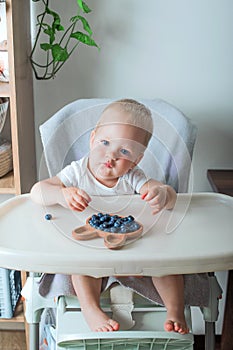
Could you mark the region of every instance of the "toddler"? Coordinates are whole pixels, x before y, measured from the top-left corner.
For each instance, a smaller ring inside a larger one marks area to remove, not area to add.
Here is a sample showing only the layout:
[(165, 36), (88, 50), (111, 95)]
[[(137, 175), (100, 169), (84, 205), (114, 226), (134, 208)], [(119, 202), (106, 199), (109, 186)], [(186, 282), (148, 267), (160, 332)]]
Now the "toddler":
[[(31, 190), (31, 196), (34, 201), (47, 206), (57, 204), (75, 211), (84, 211), (90, 203), (92, 195), (118, 195), (139, 193), (141, 197), (152, 208), (152, 214), (156, 214), (163, 209), (172, 209), (176, 201), (176, 192), (171, 187), (153, 179), (148, 179), (143, 172), (137, 165), (142, 158), (153, 132), (153, 123), (150, 110), (137, 101), (129, 99), (123, 99), (114, 102), (106, 107), (90, 137), (90, 151), (88, 156), (73, 162), (62, 170), (57, 176), (36, 183)], [(72, 275), (72, 283), (80, 304), (85, 320), (92, 331), (117, 331), (120, 326), (117, 321), (108, 317), (100, 307), (100, 296), (102, 289), (102, 278), (95, 278), (88, 276)], [(174, 331), (183, 334), (188, 333), (184, 312), (184, 283), (182, 275), (172, 275), (161, 277), (152, 277), (152, 281), (160, 296), (167, 310), (167, 315), (164, 327), (166, 331)]]

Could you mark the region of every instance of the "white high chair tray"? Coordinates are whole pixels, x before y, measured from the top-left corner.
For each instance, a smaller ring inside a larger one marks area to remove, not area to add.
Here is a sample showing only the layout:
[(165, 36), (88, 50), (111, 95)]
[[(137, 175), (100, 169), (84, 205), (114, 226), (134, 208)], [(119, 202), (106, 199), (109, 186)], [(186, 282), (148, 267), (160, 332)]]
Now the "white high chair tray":
[[(233, 269), (233, 198), (225, 195), (213, 193), (196, 193), (192, 194), (179, 194), (175, 208), (171, 211), (166, 210), (157, 215), (153, 216), (150, 208), (138, 195), (114, 197), (94, 197), (88, 208), (82, 213), (74, 212), (59, 206), (43, 207), (31, 201), (29, 194), (17, 196), (5, 202), (0, 205), (0, 266), (6, 268), (38, 272), (74, 274), (73, 273), (85, 274), (98, 277), (116, 275), (147, 275), (160, 276), (170, 274), (207, 272)], [(126, 245), (118, 250), (110, 250), (105, 247), (102, 237), (87, 241), (73, 241), (72, 236), (72, 230), (85, 224), (86, 218), (100, 211), (126, 216), (133, 215), (143, 226), (143, 236), (137, 240)], [(45, 213), (49, 213), (53, 216), (50, 221), (45, 220)]]

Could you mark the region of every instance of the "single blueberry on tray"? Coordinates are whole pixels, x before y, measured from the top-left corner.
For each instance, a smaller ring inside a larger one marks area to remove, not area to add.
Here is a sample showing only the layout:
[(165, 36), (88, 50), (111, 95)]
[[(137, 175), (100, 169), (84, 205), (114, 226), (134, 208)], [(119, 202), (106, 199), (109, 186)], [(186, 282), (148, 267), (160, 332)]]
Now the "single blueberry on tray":
[(52, 219), (52, 215), (50, 214), (46, 214), (45, 217), (46, 220), (51, 220)]
[(95, 213), (89, 220), (89, 224), (93, 227), (100, 230), (113, 233), (122, 233), (133, 232), (139, 229), (140, 225), (137, 223), (132, 215), (130, 215), (126, 217), (121, 217), (117, 215), (114, 215), (99, 213), (96, 215)]

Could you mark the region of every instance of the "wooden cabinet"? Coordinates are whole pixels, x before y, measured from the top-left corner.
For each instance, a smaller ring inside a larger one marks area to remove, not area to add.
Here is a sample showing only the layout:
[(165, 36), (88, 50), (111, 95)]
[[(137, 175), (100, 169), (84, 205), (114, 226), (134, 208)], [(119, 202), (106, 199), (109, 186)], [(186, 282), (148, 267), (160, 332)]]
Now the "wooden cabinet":
[(30, 64), (29, 57), (31, 48), (30, 27), (30, 0), (6, 0), (5, 3), (0, 2), (0, 7), (5, 6), (6, 10), (7, 42), (9, 73), (9, 83), (0, 83), (0, 97), (9, 97), (9, 118), (10, 140), (12, 145), (13, 159), (13, 171), (0, 178), (0, 193), (5, 193), (18, 194), (28, 192), (36, 180), (36, 166), (34, 138), (34, 120), (33, 97), (33, 93), (32, 70)]

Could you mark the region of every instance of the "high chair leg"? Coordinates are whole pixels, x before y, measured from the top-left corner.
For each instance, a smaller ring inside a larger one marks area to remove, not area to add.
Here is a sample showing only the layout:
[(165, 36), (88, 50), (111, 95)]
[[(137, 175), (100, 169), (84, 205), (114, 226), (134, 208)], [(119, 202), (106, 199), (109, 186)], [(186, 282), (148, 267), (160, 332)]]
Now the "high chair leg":
[(39, 323), (29, 324), (29, 350), (32, 350), (39, 349)]
[(215, 350), (215, 322), (205, 322), (205, 350)]

